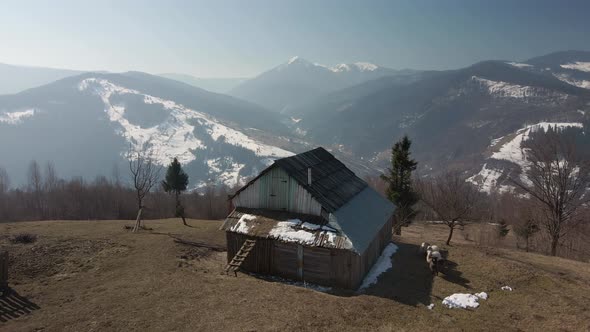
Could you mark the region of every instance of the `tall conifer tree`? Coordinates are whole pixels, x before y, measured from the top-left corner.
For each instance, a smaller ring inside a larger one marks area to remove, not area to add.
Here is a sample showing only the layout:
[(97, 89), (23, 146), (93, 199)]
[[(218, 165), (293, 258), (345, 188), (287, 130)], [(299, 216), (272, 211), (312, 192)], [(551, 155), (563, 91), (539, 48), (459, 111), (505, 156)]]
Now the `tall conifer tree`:
[(187, 224), (185, 219), (184, 208), (181, 203), (180, 198), (181, 193), (187, 189), (188, 181), (188, 175), (182, 169), (181, 165), (175, 157), (174, 159), (167, 169), (166, 176), (164, 181), (162, 181), (162, 186), (165, 192), (169, 193), (173, 193), (175, 196), (176, 209), (175, 210), (175, 217), (181, 217), (184, 225), (188, 225)]
[(396, 142), (392, 148), (391, 167), (387, 169), (387, 173), (380, 176), (388, 185), (386, 192), (387, 198), (397, 206), (394, 215), (395, 218), (393, 227), (396, 235), (401, 235), (401, 227), (409, 224), (414, 218), (416, 213), (413, 207), (418, 201), (418, 195), (412, 185), (412, 172), (417, 168), (417, 162), (410, 157), (411, 140), (405, 135), (400, 141)]

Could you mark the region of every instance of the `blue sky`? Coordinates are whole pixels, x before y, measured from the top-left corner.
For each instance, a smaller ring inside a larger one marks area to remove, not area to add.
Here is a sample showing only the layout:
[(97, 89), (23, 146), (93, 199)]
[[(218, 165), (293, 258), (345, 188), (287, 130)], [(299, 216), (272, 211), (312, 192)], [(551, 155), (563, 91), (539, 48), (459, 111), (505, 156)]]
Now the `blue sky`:
[(590, 1), (499, 0), (431, 1), (360, 0), (356, 1), (341, 0), (197, 1), (60, 1), (17, 1), (5, 0), (0, 11), (0, 62), (6, 63), (78, 69), (119, 71), (136, 70), (153, 73), (178, 72), (203, 77), (243, 77), (252, 76), (281, 63), (294, 55), (327, 65), (344, 62), (367, 61), (394, 68), (439, 69), (459, 68), (485, 59), (504, 59), (519, 60), (559, 50), (590, 50)]

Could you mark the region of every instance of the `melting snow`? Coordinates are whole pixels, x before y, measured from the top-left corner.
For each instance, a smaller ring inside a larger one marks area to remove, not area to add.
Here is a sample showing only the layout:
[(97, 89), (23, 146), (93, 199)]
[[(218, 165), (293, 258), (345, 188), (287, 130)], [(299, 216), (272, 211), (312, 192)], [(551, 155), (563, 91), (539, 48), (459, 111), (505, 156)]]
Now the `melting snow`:
[(231, 231), (244, 234), (247, 234), (249, 227), (247, 224), (247, 221), (252, 220), (256, 218), (256, 216), (247, 214), (243, 214), (239, 220), (235, 225), (230, 228)]
[(381, 255), (364, 279), (359, 289), (362, 290), (376, 283), (380, 275), (385, 272), (392, 268), (392, 264), (391, 259), (392, 255), (396, 253), (399, 248), (394, 244), (390, 242), (384, 249)]
[(504, 286), (500, 288), (502, 289), (500, 290), (508, 291), (512, 291), (513, 289), (509, 286)]
[(480, 297), (471, 294), (459, 293), (455, 293), (443, 299), (442, 304), (450, 308), (461, 308), (465, 309), (470, 308), (475, 308), (479, 307), (478, 301)]
[[(120, 134), (137, 149), (149, 142), (149, 152), (156, 156), (157, 162), (165, 166), (176, 156), (181, 163), (187, 163), (196, 159), (193, 150), (207, 148), (194, 134), (195, 126), (190, 124), (191, 120), (204, 127), (206, 132), (217, 142), (223, 135), (226, 143), (244, 148), (253, 151), (258, 156), (278, 158), (290, 156), (294, 154), (279, 148), (260, 143), (240, 132), (221, 124), (207, 114), (190, 109), (173, 101), (141, 93), (136, 90), (125, 88), (114, 84), (105, 79), (88, 78), (80, 82), (78, 86), (79, 91), (90, 90), (100, 96), (106, 107), (105, 111), (111, 121), (119, 124), (122, 128)], [(149, 128), (143, 128), (128, 121), (125, 117), (125, 107), (121, 105), (113, 105), (110, 100), (113, 95), (122, 95), (129, 94), (143, 96), (145, 104), (159, 104), (165, 109), (170, 111), (168, 118), (165, 122)], [(235, 184), (240, 170), (244, 165), (235, 163), (225, 180)]]
[(434, 308), (435, 304), (433, 303), (432, 303), (426, 307), (430, 310), (432, 310)]
[(476, 296), (481, 299), (486, 300), (488, 299), (488, 294), (485, 292), (482, 292), (474, 294)]
[(0, 123), (6, 123), (11, 125), (15, 125), (23, 122), (23, 118), (24, 119), (34, 116), (38, 111), (34, 109), (29, 109), (29, 110), (9, 112), (0, 113)]
[(300, 224), (301, 220), (295, 219), (297, 220), (291, 220), (279, 222), (277, 224), (269, 233), (270, 236), (279, 239), (289, 242), (293, 242), (303, 244), (312, 244), (315, 242), (316, 234), (302, 229), (293, 229)]
[(577, 70), (586, 72), (590, 72), (590, 62), (581, 62), (577, 61), (579, 62), (564, 64), (560, 65), (562, 68), (569, 69)]

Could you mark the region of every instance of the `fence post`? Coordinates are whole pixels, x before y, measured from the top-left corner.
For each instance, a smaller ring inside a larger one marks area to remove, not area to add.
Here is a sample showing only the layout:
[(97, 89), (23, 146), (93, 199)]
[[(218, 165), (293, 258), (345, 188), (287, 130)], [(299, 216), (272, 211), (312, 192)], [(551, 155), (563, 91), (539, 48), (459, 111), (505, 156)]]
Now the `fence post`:
[(6, 290), (8, 287), (8, 269), (9, 259), (8, 252), (6, 251), (0, 251), (0, 291)]

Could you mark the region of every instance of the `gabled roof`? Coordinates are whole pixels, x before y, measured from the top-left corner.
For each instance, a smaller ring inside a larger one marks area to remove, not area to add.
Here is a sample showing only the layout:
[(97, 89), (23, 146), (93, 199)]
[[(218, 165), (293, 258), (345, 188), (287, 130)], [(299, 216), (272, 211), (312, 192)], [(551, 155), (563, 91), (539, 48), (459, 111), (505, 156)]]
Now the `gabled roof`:
[[(325, 149), (321, 147), (309, 151), (289, 157), (276, 160), (274, 163), (234, 194), (233, 198), (270, 169), (274, 167), (280, 167), (284, 170), (306, 190), (330, 213), (334, 212), (349, 201), (357, 194), (367, 187), (367, 183), (358, 177), (341, 162)], [(308, 186), (308, 169), (311, 168), (312, 178), (312, 184)]]

